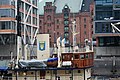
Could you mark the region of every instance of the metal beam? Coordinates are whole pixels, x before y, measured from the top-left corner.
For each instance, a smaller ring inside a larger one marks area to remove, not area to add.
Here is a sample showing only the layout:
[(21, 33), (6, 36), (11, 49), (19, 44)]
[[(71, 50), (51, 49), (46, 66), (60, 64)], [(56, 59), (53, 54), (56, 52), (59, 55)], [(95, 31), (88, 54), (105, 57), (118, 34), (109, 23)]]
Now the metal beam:
[(111, 22), (112, 27), (116, 29), (116, 30), (120, 32), (120, 30), (112, 23)]
[(5, 42), (1, 34), (0, 37), (2, 41), (2, 42), (5, 46)]

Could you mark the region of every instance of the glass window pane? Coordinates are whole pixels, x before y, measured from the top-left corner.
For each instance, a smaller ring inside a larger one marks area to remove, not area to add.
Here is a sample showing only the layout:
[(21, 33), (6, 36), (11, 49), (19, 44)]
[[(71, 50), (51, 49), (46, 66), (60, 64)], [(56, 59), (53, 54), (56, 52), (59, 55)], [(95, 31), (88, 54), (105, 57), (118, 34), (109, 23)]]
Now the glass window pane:
[(80, 59), (84, 59), (84, 55), (82, 53), (80, 56)]
[(89, 58), (88, 54), (85, 54), (85, 57), (88, 58)]

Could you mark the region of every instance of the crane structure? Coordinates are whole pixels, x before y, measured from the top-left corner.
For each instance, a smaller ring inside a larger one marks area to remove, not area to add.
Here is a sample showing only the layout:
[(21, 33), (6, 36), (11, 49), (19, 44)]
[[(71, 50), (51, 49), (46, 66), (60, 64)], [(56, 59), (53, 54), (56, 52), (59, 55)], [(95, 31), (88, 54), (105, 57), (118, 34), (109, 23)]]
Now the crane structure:
[(76, 26), (75, 28), (76, 21), (74, 21), (72, 22), (73, 26), (72, 24), (72, 30), (71, 31), (73, 35), (73, 50), (75, 51), (77, 45), (76, 44), (76, 35), (80, 33), (78, 32), (76, 32)]
[(111, 23), (113, 31), (114, 34), (115, 32), (114, 28), (115, 29), (119, 32), (120, 32), (120, 29), (116, 27), (116, 25), (120, 25), (120, 22), (114, 24), (112, 23)]
[[(33, 17), (31, 17), (31, 20), (30, 24), (27, 23), (29, 16), (31, 16), (33, 15), (33, 10), (32, 10), (33, 8), (37, 9), (39, 7), (35, 6), (32, 6), (34, 5), (30, 4), (28, 9), (27, 12), (28, 10), (27, 14), (23, 14), (23, 21), (21, 20), (20, 11), (21, 2), (26, 2), (23, 0), (16, 0), (15, 2), (15, 6), (17, 6), (16, 11), (15, 15), (16, 13), (17, 27), (17, 57), (16, 64), (18, 64), (18, 60), (22, 58), (25, 58), (23, 59), (27, 60), (29, 55), (30, 58), (31, 54), (33, 56), (35, 56), (33, 49), (34, 42), (35, 42), (39, 27), (39, 16), (37, 13), (36, 17), (37, 15), (36, 24), (35, 26), (33, 23), (33, 19), (34, 21)], [(25, 6), (23, 7), (24, 11), (23, 13), (25, 13), (25, 7), (27, 6)], [(32, 2), (34, 0), (31, 0), (31, 4)]]

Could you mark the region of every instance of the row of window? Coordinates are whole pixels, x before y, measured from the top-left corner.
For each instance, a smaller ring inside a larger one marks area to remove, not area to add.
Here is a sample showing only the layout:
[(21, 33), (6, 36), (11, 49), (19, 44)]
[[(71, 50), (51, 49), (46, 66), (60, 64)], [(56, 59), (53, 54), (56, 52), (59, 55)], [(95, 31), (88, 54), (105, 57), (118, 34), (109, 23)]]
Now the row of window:
[(99, 47), (100, 46), (120, 46), (120, 37), (119, 36), (117, 37), (102, 37), (98, 38)]
[(69, 31), (68, 33), (69, 27), (69, 18), (68, 20), (69, 16), (68, 7), (67, 4), (64, 8), (64, 36), (66, 39), (67, 41), (69, 37)]
[[(26, 27), (27, 31), (31, 34), (31, 28), (33, 27), (26, 25)], [(24, 31), (24, 24), (21, 24), (21, 30)], [(35, 33), (36, 29), (37, 28), (33, 28), (32, 31), (33, 29), (33, 33)]]
[[(10, 29), (15, 30), (16, 23), (12, 21), (3, 21), (1, 22), (0, 23), (0, 29), (2, 30), (6, 29)], [(23, 30), (24, 26), (25, 25), (21, 24), (22, 30), (23, 32), (24, 30), (24, 28)], [(30, 26), (28, 27), (28, 31), (31, 31)]]
[(80, 54), (80, 56), (78, 55), (74, 55), (74, 59), (89, 59), (87, 58), (92, 59), (93, 58), (92, 54)]
[(0, 9), (0, 17), (15, 17), (15, 10), (11, 9)]
[[(6, 29), (10, 29), (15, 30), (16, 24), (15, 22), (11, 21), (4, 21), (0, 22), (0, 29), (2, 30)], [(21, 24), (22, 31), (24, 31), (24, 26), (25, 25)], [(30, 26), (27, 26), (28, 31), (31, 32), (31, 30)]]
[[(69, 74), (73, 71), (70, 70), (65, 70), (65, 74)], [(83, 71), (79, 70), (75, 70), (78, 72), (76, 73), (81, 73)], [(56, 74), (58, 72), (55, 70), (54, 69), (53, 74)], [(50, 71), (45, 72), (48, 73), (50, 73)]]
[[(27, 13), (28, 12), (30, 8), (30, 5), (23, 2), (22, 1), (20, 7), (23, 11), (24, 10), (24, 6)], [(32, 13), (36, 15), (37, 15), (37, 9), (33, 7), (32, 8)], [(33, 0), (33, 1), (34, 1), (35, 0)], [(25, 3), (25, 6), (24, 5)]]
[(48, 13), (52, 12), (52, 9), (47, 9), (44, 11)]
[[(47, 17), (48, 22), (49, 21), (51, 21), (51, 16), (49, 14)], [(42, 20), (41, 21), (40, 19), (39, 24), (42, 24)]]
[(95, 1), (96, 5), (99, 5), (108, 4), (106, 3), (110, 4), (111, 3), (112, 5), (113, 0), (97, 0)]
[(101, 12), (96, 12), (96, 20), (105, 20), (105, 18), (110, 18), (111, 17), (113, 12), (111, 11), (99, 11)]
[[(69, 35), (69, 33), (67, 33), (69, 30), (69, 25), (68, 27), (69, 23), (69, 20), (65, 19), (64, 22), (65, 27), (64, 28), (65, 34), (64, 32), (64, 37), (66, 37), (66, 39)], [(51, 20), (51, 16), (49, 14), (47, 17), (47, 20)], [(56, 22), (58, 25), (60, 23), (59, 19), (57, 19)], [(65, 16), (69, 16), (69, 14), (65, 13), (64, 16), (65, 18)], [(84, 19), (84, 23), (88, 22), (87, 21), (85, 17)], [(51, 23), (48, 23), (47, 26), (50, 27), (51, 25)], [(40, 20), (40, 24), (42, 24), (42, 20)], [(86, 28), (86, 24), (84, 24), (84, 28)], [(84, 31), (85, 36), (86, 35), (86, 31)], [(57, 26), (57, 29), (59, 29), (59, 26)], [(67, 27), (66, 28), (66, 26), (67, 26)], [(42, 27), (41, 26), (41, 28), (42, 28)], [(48, 31), (49, 31), (49, 30), (48, 29)]]
[[(0, 9), (0, 17), (15, 17), (15, 10), (11, 9)], [(33, 17), (33, 24), (37, 25), (37, 18)], [(30, 23), (31, 23), (31, 16), (28, 16), (27, 22)], [(25, 19), (24, 18), (24, 13), (20, 13), (21, 17), (21, 20)], [(26, 15), (27, 17), (27, 14)]]
[(15, 22), (9, 21), (3, 21), (1, 22), (0, 23), (0, 28), (1, 30), (6, 29), (10, 29), (15, 30), (15, 24), (16, 26)]
[[(0, 3), (0, 5), (15, 5), (15, 1), (13, 0), (1, 0)], [(32, 4), (37, 6), (37, 0), (32, 0)], [(21, 6), (24, 6), (23, 2), (21, 0)], [(31, 0), (27, 1), (31, 3)]]
[(108, 18), (109, 19), (113, 17), (114, 20), (119, 20), (120, 19), (120, 15), (119, 17), (120, 14), (120, 11), (119, 10), (115, 11), (117, 10), (114, 11), (112, 6), (108, 7), (110, 6), (104, 7), (105, 6), (101, 7), (98, 7), (97, 5), (96, 10), (96, 18), (95, 16), (96, 20), (106, 20)]
[[(52, 71), (47, 71), (45, 72), (45, 70), (41, 70), (40, 73), (40, 79), (45, 79), (45, 73), (52, 73), (50, 72)], [(67, 74), (71, 74), (73, 72), (70, 70), (64, 70), (65, 72), (63, 73)], [(57, 70), (53, 70), (52, 72), (53, 74), (57, 74)], [(81, 73), (83, 71), (79, 70), (75, 70), (78, 72), (76, 73)], [(54, 76), (58, 79), (56, 80), (60, 80), (60, 76)], [(71, 80), (72, 77), (69, 77), (70, 79)], [(87, 70), (88, 72), (88, 69)]]
[(10, 5), (11, 0), (0, 0), (0, 5)]
[(111, 23), (95, 23), (96, 27), (95, 28), (95, 33), (111, 33), (112, 32), (112, 28), (110, 24)]
[(67, 41), (69, 37), (69, 31), (68, 33), (69, 25), (69, 18), (68, 20), (69, 16), (69, 9), (67, 5), (65, 5), (64, 8), (63, 12), (64, 10), (64, 36), (66, 39)]
[[(0, 29), (2, 30), (7, 29), (16, 30), (15, 27), (16, 27), (16, 23), (11, 21), (4, 21), (0, 22)], [(31, 30), (30, 26), (27, 26), (28, 32), (31, 32)], [(21, 26), (22, 31), (24, 31), (24, 25), (22, 23)]]
[[(64, 30), (66, 31), (70, 30), (69, 29), (68, 25), (67, 27), (65, 26)], [(47, 23), (47, 26), (50, 27), (51, 25), (51, 23)], [(86, 24), (84, 24), (84, 28), (86, 28)], [(57, 24), (57, 29), (59, 29), (59, 26)], [(42, 24), (42, 23), (41, 19), (39, 23)], [(66, 24), (69, 22), (64, 22)]]
[[(69, 20), (65, 19), (64, 22), (65, 25), (68, 25), (69, 24)], [(51, 20), (51, 16), (49, 14), (47, 17), (47, 20)], [(60, 24), (60, 22), (58, 18), (56, 21), (56, 24)], [(86, 18), (84, 18), (84, 23), (86, 23)], [(40, 24), (42, 24), (42, 20), (40, 20)], [(86, 27), (86, 24), (83, 25)], [(76, 22), (76, 19), (75, 20)]]
[[(78, 55), (80, 54), (76, 54), (72, 57), (74, 57), (74, 59), (89, 59), (87, 58), (92, 59), (93, 57), (93, 55), (91, 54), (82, 54)], [(70, 55), (64, 55), (62, 56), (63, 60), (71, 60), (72, 56)]]
[[(49, 28), (47, 31), (48, 34), (52, 34), (52, 32)], [(55, 35), (57, 34), (58, 37), (60, 33), (58, 32), (56, 32)]]
[[(37, 18), (36, 17), (32, 17), (33, 20), (32, 21), (34, 25), (37, 25)], [(29, 15), (27, 19), (27, 23), (31, 23), (31, 16)], [(21, 17), (21, 20), (24, 21), (24, 17), (24, 13), (20, 13)], [(27, 15), (28, 14), (25, 15), (26, 17)]]

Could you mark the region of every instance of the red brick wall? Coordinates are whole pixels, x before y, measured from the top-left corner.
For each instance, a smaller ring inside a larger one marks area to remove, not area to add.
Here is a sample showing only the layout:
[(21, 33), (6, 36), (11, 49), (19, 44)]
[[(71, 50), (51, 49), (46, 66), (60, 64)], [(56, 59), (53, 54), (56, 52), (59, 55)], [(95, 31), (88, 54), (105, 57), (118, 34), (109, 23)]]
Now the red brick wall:
[[(55, 7), (50, 4), (52, 3), (46, 3), (51, 5), (49, 7), (45, 6), (44, 8), (44, 15), (42, 16), (40, 16), (40, 20), (41, 20), (40, 26), (41, 26), (39, 30), (40, 33), (48, 33), (48, 30), (51, 32), (49, 33), (51, 37), (50, 39), (51, 43), (51, 46), (53, 46), (54, 40), (54, 33), (56, 37), (56, 40), (61, 34), (63, 38), (64, 34), (64, 18), (63, 13), (56, 13), (54, 12)], [(72, 21), (75, 19), (76, 19), (76, 32), (78, 32), (80, 33), (76, 35), (76, 39), (77, 37), (76, 41), (78, 41), (75, 43), (80, 44), (84, 44), (84, 40), (85, 38), (90, 39), (92, 38), (92, 25), (91, 18), (90, 14), (91, 16), (90, 12), (84, 12), (80, 13), (80, 12), (74, 15), (74, 16), (70, 14), (69, 19), (69, 39), (71, 43), (73, 42), (72, 38), (72, 34), (70, 29), (72, 25), (71, 22)], [(52, 9), (53, 11), (51, 12), (45, 12), (47, 9)], [(48, 20), (47, 17), (49, 15), (51, 16), (51, 20)], [(86, 22), (84, 22), (84, 18), (86, 18)], [(52, 26), (48, 26), (49, 22), (51, 25)], [(86, 28), (84, 28), (84, 25), (86, 25)], [(86, 34), (85, 36), (85, 32), (86, 30)], [(58, 23), (57, 21), (58, 19)]]

